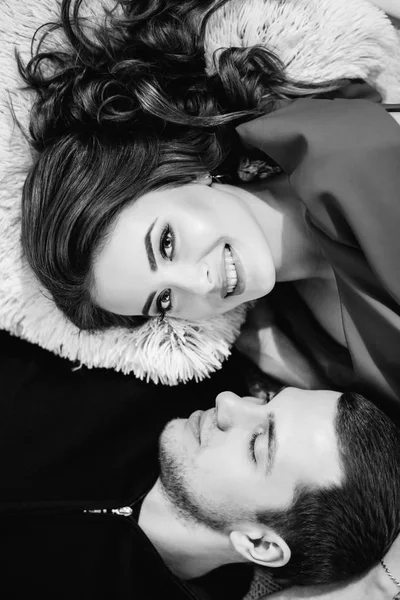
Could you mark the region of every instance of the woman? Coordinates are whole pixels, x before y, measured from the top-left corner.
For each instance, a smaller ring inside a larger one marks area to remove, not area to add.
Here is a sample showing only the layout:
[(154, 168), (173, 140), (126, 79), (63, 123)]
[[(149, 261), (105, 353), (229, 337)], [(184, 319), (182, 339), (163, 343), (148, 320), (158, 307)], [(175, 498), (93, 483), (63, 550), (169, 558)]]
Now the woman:
[[(198, 176), (191, 184), (168, 183), (169, 172), (164, 174), (160, 188), (153, 189), (155, 178), (139, 189), (127, 184), (129, 165), (121, 159), (112, 187), (107, 189), (94, 167), (85, 203), (82, 182), (71, 165), (51, 157), (52, 164), (70, 195), (57, 196), (50, 186), (46, 220), (41, 178), (35, 179), (40, 186), (35, 202), (25, 202), (23, 237), (29, 261), (37, 273), (51, 275), (76, 322), (82, 326), (96, 327), (96, 320), (114, 322), (168, 315), (185, 319), (202, 320), (269, 294), (278, 282), (293, 282), (294, 291), (335, 346), (349, 349), (358, 382), (396, 402), (399, 382), (390, 382), (390, 354), (397, 344), (386, 334), (380, 346), (370, 320), (369, 343), (365, 338), (367, 331), (362, 331), (362, 340), (355, 340), (359, 329), (348, 315), (349, 290), (343, 291), (345, 275), (340, 274), (335, 252), (327, 248), (321, 232), (322, 226), (315, 227), (315, 215), (323, 210), (329, 212), (319, 190), (320, 178), (325, 182), (325, 193), (337, 197), (338, 229), (349, 227), (354, 237), (359, 237), (371, 221), (375, 235), (359, 239), (358, 245), (369, 268), (378, 273), (374, 284), (383, 298), (382, 303), (397, 314), (399, 297), (393, 261), (397, 254), (389, 238), (397, 209), (394, 195), (380, 207), (371, 187), (378, 176), (396, 177), (396, 169), (389, 171), (398, 156), (397, 144), (400, 130), (383, 108), (365, 101), (343, 100), (305, 100), (295, 102), (266, 117), (240, 125), (237, 131), (243, 141), (263, 150), (291, 176), (291, 186), (283, 176), (250, 187), (211, 183), (211, 178)], [(353, 196), (354, 216), (342, 207), (348, 192), (344, 183), (347, 179)], [(304, 136), (310, 152), (296, 156), (296, 136)], [(81, 190), (80, 205), (68, 205), (69, 198), (75, 198)], [(88, 208), (97, 189), (97, 203), (92, 214)], [(387, 193), (389, 183), (382, 181), (381, 195)], [(293, 171), (301, 172), (300, 183), (293, 179)], [(377, 345), (376, 352), (367, 351), (368, 343)], [(387, 149), (380, 139), (387, 130)], [(257, 127), (266, 132), (261, 139), (256, 134)], [(350, 274), (352, 287), (357, 270)], [(299, 164), (288, 163), (290, 156)], [(343, 189), (337, 189), (340, 176)], [(366, 284), (353, 284), (366, 290)], [(107, 201), (101, 196), (105, 189)]]
[[(271, 194), (265, 182), (255, 189), (210, 183), (209, 172), (234, 173), (245, 142), (254, 150), (265, 150), (269, 137), (259, 143), (240, 134), (246, 120), (284, 105), (291, 96), (314, 92), (324, 96), (373, 97), (368, 86), (330, 82), (317, 90), (287, 81), (279, 61), (263, 48), (240, 49), (228, 49), (220, 58), (219, 76), (208, 80), (202, 75), (201, 36), (193, 41), (184, 28), (171, 29), (183, 11), (172, 3), (163, 13), (156, 1), (147, 12), (129, 4), (128, 16), (113, 21), (114, 29), (98, 29), (101, 50), (93, 45), (78, 24), (69, 18), (69, 1), (64, 3), (63, 26), (77, 52), (68, 56), (50, 55), (60, 66), (49, 79), (40, 74), (41, 63), (49, 54), (37, 54), (24, 73), (27, 81), (40, 87), (41, 95), (32, 117), (31, 132), (37, 148), (42, 151), (27, 180), (23, 200), (22, 242), (30, 265), (63, 312), (82, 329), (97, 329), (115, 325), (134, 326), (148, 317), (169, 315), (195, 320), (205, 319), (270, 293), (276, 282), (296, 281), (295, 291), (333, 345), (332, 355), (347, 348), (352, 358), (342, 351), (344, 367), (324, 375), (333, 386), (349, 382), (355, 369), (357, 382), (392, 399), (397, 396), (397, 384), (387, 384), (387, 376), (373, 376), (376, 360), (359, 369), (357, 352), (346, 337), (342, 320), (343, 297), (339, 303), (336, 272), (319, 240), (310, 235), (310, 223), (304, 219), (309, 195), (281, 178), (272, 182)], [(327, 115), (317, 127), (325, 127), (327, 141), (333, 136), (329, 119), (333, 104), (326, 99), (319, 110)], [(382, 109), (363, 104), (364, 125), (369, 127), (368, 110), (373, 110), (372, 121), (383, 120)], [(285, 162), (272, 151), (261, 155), (285, 171)], [(194, 23), (197, 8), (190, 5), (185, 12), (186, 24)], [(338, 147), (321, 146), (327, 165)], [(313, 108), (307, 104), (308, 135), (313, 129)], [(238, 64), (246, 57), (247, 79), (240, 78)], [(171, 33), (177, 54), (159, 53), (169, 47)], [(344, 113), (360, 110), (348, 101), (343, 106)], [(133, 70), (137, 75), (133, 89), (126, 83)], [(373, 150), (372, 138), (357, 151)], [(113, 64), (117, 75), (110, 79), (106, 67)], [(126, 35), (131, 42), (129, 60), (126, 55)], [(350, 139), (342, 136), (344, 152)], [(321, 172), (321, 165), (316, 162), (312, 169)], [(359, 137), (360, 123), (353, 136)], [(296, 107), (291, 120), (296, 123)]]

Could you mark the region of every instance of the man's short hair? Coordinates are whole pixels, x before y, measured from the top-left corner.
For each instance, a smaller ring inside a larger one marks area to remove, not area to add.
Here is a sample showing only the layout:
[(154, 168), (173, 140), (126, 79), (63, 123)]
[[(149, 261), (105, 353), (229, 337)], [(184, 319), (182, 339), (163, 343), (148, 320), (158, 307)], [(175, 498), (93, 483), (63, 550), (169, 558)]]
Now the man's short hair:
[(273, 570), (275, 576), (283, 579), (292, 585), (314, 585), (331, 583), (362, 573), (377, 563), (385, 554), (400, 531), (400, 432), (388, 417), (374, 405), (358, 394), (346, 392), (339, 399), (335, 425), (340, 459), (344, 477), (342, 484), (322, 488), (300, 487), (296, 490), (293, 502), (289, 509), (259, 512), (257, 516), (259, 521), (271, 528), (283, 538), (292, 550), (290, 562), (282, 568)]

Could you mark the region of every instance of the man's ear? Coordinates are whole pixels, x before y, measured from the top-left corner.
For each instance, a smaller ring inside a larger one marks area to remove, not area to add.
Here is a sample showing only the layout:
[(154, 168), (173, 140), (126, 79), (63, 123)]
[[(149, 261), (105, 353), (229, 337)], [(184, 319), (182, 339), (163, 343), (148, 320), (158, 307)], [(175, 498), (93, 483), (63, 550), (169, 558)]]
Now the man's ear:
[(291, 550), (284, 540), (272, 530), (264, 528), (241, 531), (235, 530), (230, 533), (230, 541), (237, 552), (243, 556), (246, 560), (263, 566), (274, 567), (281, 567), (285, 565), (289, 562), (291, 555)]

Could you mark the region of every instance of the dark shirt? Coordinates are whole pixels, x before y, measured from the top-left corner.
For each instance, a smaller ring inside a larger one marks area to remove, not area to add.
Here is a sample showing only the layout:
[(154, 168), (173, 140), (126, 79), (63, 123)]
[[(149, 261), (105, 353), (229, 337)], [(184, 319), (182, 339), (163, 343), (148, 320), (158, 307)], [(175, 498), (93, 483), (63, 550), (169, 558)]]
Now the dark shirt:
[(10, 600), (25, 600), (36, 595), (43, 600), (145, 600), (169, 597), (178, 600), (186, 598), (221, 598), (222, 584), (232, 598), (240, 599), (247, 592), (251, 574), (247, 568), (236, 568), (220, 578), (185, 584), (171, 574), (133, 516), (127, 517), (112, 513), (111, 509), (133, 505), (151, 488), (158, 475), (157, 440), (166, 422), (177, 416), (186, 417), (195, 409), (212, 407), (218, 392), (231, 388), (245, 394), (242, 359), (234, 356), (224, 364), (223, 368), (204, 382), (168, 387), (147, 383), (111, 370), (82, 368), (74, 371), (72, 363), (4, 332), (0, 332), (0, 548), (1, 556), (0, 597)]

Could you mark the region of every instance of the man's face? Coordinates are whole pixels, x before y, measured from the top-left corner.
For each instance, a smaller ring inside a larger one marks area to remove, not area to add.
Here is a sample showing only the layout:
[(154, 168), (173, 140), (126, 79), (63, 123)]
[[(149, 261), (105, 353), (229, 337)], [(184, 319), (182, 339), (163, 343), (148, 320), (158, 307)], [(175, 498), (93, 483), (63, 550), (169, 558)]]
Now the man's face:
[(230, 524), (252, 520), (256, 512), (271, 509), (283, 509), (290, 506), (297, 485), (309, 484), (312, 488), (340, 484), (342, 477), (334, 423), (340, 393), (328, 391), (305, 391), (294, 388), (285, 388), (267, 404), (256, 398), (241, 398), (230, 392), (223, 392), (216, 398), (216, 407), (205, 411), (196, 411), (187, 419), (176, 419), (167, 425), (160, 439), (161, 480), (164, 488), (174, 505), (186, 514), (218, 529)]

